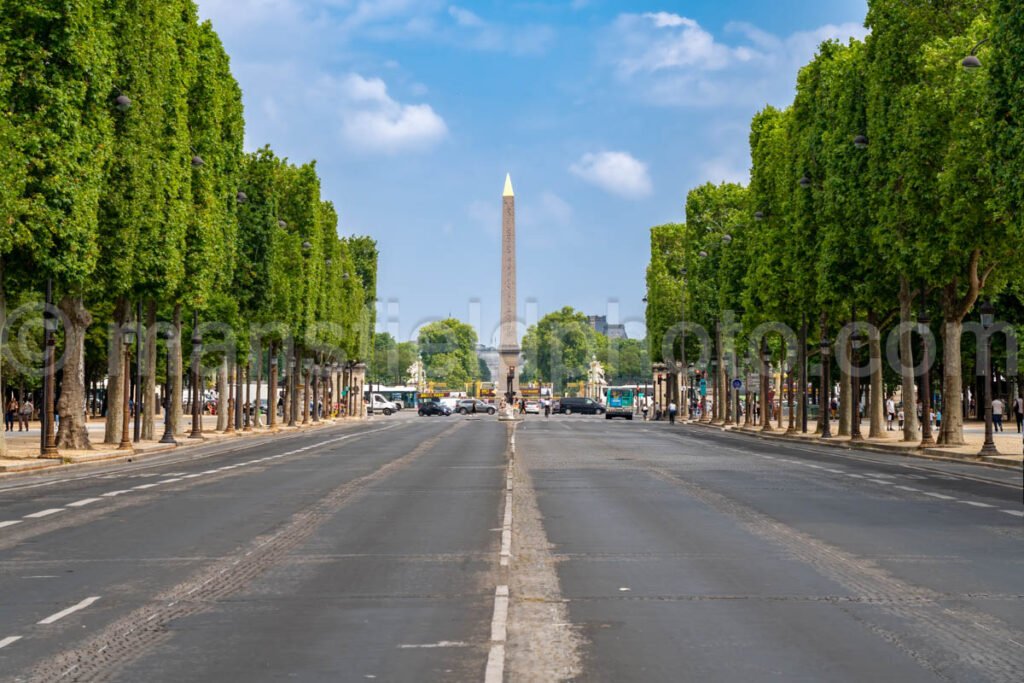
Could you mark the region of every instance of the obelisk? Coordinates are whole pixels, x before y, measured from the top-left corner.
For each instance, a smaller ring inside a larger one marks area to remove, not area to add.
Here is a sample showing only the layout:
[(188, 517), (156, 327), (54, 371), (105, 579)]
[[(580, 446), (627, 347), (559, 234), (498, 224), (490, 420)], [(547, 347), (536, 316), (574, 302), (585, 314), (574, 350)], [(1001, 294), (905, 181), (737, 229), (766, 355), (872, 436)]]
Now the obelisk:
[[(499, 396), (505, 396), (508, 389), (508, 380), (511, 373), (513, 398), (513, 404), (520, 399), (519, 382), (519, 362), (520, 352), (517, 335), (515, 222), (515, 200), (510, 175), (507, 174), (503, 192), (502, 207), (501, 295), (499, 359), (499, 377), (495, 378)], [(500, 416), (505, 419), (515, 419), (514, 405), (508, 405)]]

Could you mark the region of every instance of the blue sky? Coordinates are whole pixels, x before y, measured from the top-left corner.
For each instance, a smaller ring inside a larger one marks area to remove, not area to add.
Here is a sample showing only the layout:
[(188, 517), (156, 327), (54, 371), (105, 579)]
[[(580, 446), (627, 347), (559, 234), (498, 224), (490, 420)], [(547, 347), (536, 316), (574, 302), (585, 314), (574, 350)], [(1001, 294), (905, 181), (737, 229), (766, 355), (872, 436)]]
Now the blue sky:
[(317, 159), (325, 197), (337, 204), (343, 234), (368, 234), (377, 239), (381, 253), (379, 286), (381, 325), (406, 340), (424, 323), (451, 315), (474, 323), (486, 343), (497, 330), (501, 193), (506, 172), (511, 172), (517, 198), (519, 314), (525, 324), (563, 305), (625, 321), (632, 337), (641, 335), (649, 226), (683, 220), (686, 190), (705, 181), (746, 181), (748, 170), (747, 129), (751, 116), (767, 103), (783, 106), (791, 101), (797, 69), (811, 58), (821, 39), (862, 37), (866, 0), (705, 0), (638, 3), (607, 0), (529, 0), (505, 2), (445, 2), (430, 0), (198, 0), (202, 17), (211, 19), (224, 41), (245, 95), (248, 150), (267, 144), (295, 162)]

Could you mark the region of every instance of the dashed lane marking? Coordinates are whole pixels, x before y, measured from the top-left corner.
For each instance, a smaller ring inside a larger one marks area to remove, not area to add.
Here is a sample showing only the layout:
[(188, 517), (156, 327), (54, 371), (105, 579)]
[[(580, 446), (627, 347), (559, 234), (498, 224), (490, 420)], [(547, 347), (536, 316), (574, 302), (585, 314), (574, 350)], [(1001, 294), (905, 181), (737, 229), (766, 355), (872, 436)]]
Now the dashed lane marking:
[(115, 497), (120, 495), (125, 494), (130, 492), (130, 490), (117, 490), (115, 491), (108, 492), (101, 494), (101, 497)]
[(924, 495), (944, 500), (956, 500), (955, 497), (937, 493), (931, 492), (924, 492)]
[(64, 508), (52, 508), (29, 514), (25, 515), (24, 514), (24, 518), (32, 518), (30, 519), (40, 518), (48, 516), (64, 511)]
[(996, 506), (985, 503), (974, 501), (970, 501), (960, 500), (959, 502), (964, 504), (982, 508), (993, 508)]
[(87, 598), (76, 604), (47, 617), (37, 622), (40, 625), (46, 625), (51, 624), (71, 614), (86, 608), (100, 599), (100, 596), (93, 596)]
[(101, 498), (88, 498), (77, 501), (68, 504), (68, 507), (82, 507), (101, 500)]
[(1017, 510), (1013, 510), (1004, 509), (1002, 512), (1018, 517), (1024, 518), (1024, 511)]
[(0, 649), (2, 649), (21, 639), (21, 636), (11, 636), (0, 639)]
[(22, 520), (13, 520), (9, 521), (4, 521), (0, 522), (0, 528), (3, 528), (15, 525), (21, 523)]

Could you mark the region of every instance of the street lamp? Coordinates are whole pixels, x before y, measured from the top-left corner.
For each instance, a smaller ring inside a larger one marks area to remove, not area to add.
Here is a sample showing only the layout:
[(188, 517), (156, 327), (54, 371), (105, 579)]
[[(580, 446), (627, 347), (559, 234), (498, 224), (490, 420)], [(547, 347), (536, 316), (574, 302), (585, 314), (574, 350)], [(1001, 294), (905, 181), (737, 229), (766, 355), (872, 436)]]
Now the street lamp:
[(822, 422), (822, 431), (821, 438), (827, 439), (832, 437), (831, 428), (831, 392), (832, 388), (831, 381), (831, 363), (830, 359), (831, 351), (831, 342), (824, 336), (820, 342), (820, 347), (822, 359), (822, 387), (823, 389), (819, 409), (823, 411), (824, 418)]
[(298, 383), (297, 379), (298, 369), (298, 359), (296, 353), (293, 348), (289, 362), (289, 375), (288, 379), (289, 393), (289, 404), (288, 419), (287, 426), (292, 427), (296, 426), (298, 407)]
[(858, 149), (865, 149), (869, 146), (869, 142), (866, 136), (862, 134), (858, 134), (853, 138), (853, 142), (854, 146)]
[(270, 348), (271, 356), (269, 360), (268, 413), (268, 420), (267, 424), (268, 428), (272, 429), (276, 426), (278, 389), (277, 385), (278, 367), (279, 361), (273, 343)]
[(236, 202), (241, 205), (247, 203), (248, 199), (246, 193), (242, 191), (238, 191), (236, 194)]
[(929, 330), (930, 320), (926, 308), (926, 290), (922, 282), (921, 291), (921, 307), (918, 319), (918, 326), (921, 339), (921, 355), (922, 369), (920, 397), (922, 406), (921, 423), (922, 438), (920, 446), (934, 445), (934, 441), (931, 430), (931, 406), (930, 373), (931, 364), (930, 351), (927, 338)]
[[(164, 432), (159, 443), (172, 444), (177, 444), (174, 435), (174, 426), (171, 420), (171, 416), (172, 412), (170, 408), (172, 398), (169, 392), (165, 390), (164, 425)], [(171, 352), (170, 340), (174, 337), (174, 333), (170, 330), (161, 330), (158, 336), (165, 341), (166, 347), (167, 366), (168, 380), (165, 386), (169, 389), (170, 386)]]
[(131, 329), (125, 329), (122, 334), (122, 339), (124, 362), (123, 372), (122, 429), (122, 435), (118, 450), (132, 450), (132, 444), (129, 434), (130, 411), (129, 402), (129, 397), (131, 388), (130, 379), (131, 348), (134, 341), (135, 331)]
[(989, 41), (989, 37), (978, 42), (971, 50), (969, 55), (963, 59), (961, 63), (963, 67), (969, 70), (977, 69), (981, 67), (981, 63), (976, 54), (977, 49), (983, 44)]
[(310, 396), (310, 370), (312, 366), (312, 359), (307, 357), (303, 359), (302, 365), (303, 371), (303, 401), (302, 424), (308, 424), (310, 416), (310, 408), (309, 404)]
[(756, 211), (753, 215), (755, 220), (757, 221), (761, 221), (763, 220), (765, 216), (763, 212), (761, 211)]
[(986, 456), (999, 454), (994, 442), (992, 401), (992, 373), (991, 350), (991, 339), (989, 332), (993, 325), (995, 310), (990, 301), (986, 300), (979, 306), (980, 319), (985, 332), (984, 347), (984, 357), (985, 385), (984, 390), (985, 412), (985, 440), (979, 455)]
[(766, 339), (762, 338), (761, 353), (761, 380), (762, 432), (769, 432), (773, 431), (770, 422), (770, 412), (773, 406), (769, 404), (769, 363), (771, 359), (771, 353)]
[(311, 365), (310, 374), (311, 376), (312, 420), (315, 424), (319, 422), (319, 379), (321, 371), (321, 366), (315, 363)]
[(198, 168), (202, 167), (205, 163), (201, 156), (197, 154), (191, 158), (191, 164), (193, 168)]
[(863, 342), (863, 335), (856, 329), (850, 337), (851, 351), (850, 364), (851, 370), (851, 441), (859, 441), (863, 440), (860, 421), (860, 399), (859, 352)]
[(57, 328), (57, 319), (53, 309), (52, 279), (47, 278), (46, 303), (43, 316), (44, 328), (44, 387), (43, 406), (41, 426), (41, 457), (58, 457), (58, 452), (55, 440), (54, 417), (55, 399), (55, 335)]
[(193, 349), (192, 368), (192, 428), (188, 438), (202, 439), (201, 410), (200, 402), (201, 394), (199, 385), (201, 378), (201, 368), (202, 336), (198, 327), (198, 311), (194, 311), (192, 345)]
[(122, 94), (113, 99), (115, 106), (119, 111), (124, 112), (128, 111), (132, 107), (132, 102), (130, 98)]
[(805, 174), (800, 178), (798, 182), (801, 188), (809, 188), (812, 184), (811, 179)]

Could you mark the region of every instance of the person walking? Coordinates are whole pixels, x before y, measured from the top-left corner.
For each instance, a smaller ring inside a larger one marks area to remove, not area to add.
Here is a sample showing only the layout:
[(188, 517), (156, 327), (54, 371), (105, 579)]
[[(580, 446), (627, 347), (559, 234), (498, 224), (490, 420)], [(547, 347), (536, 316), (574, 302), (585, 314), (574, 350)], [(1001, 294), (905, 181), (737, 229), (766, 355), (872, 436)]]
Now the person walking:
[(670, 424), (674, 424), (677, 412), (677, 406), (674, 401), (670, 401), (668, 408), (669, 420)]
[(649, 408), (648, 401), (645, 397), (641, 403), (641, 410), (643, 417), (643, 421), (648, 421), (648, 414)]
[(9, 400), (5, 408), (5, 431), (13, 431), (15, 418), (18, 410), (18, 403), (12, 396)]
[(34, 412), (34, 407), (30, 399), (26, 399), (21, 405), (18, 413), (19, 421), (19, 431), (29, 431), (29, 422)]
[(993, 428), (995, 432), (1004, 432), (1003, 427), (1002, 420), (1005, 409), (1004, 404), (1001, 399), (997, 398), (991, 401)]
[(1018, 396), (1014, 402), (1014, 410), (1017, 428), (1017, 432), (1021, 433), (1024, 426), (1024, 397)]
[(895, 417), (895, 403), (891, 395), (886, 402), (887, 431), (893, 431), (893, 424)]

